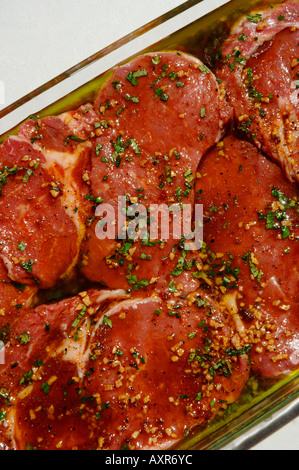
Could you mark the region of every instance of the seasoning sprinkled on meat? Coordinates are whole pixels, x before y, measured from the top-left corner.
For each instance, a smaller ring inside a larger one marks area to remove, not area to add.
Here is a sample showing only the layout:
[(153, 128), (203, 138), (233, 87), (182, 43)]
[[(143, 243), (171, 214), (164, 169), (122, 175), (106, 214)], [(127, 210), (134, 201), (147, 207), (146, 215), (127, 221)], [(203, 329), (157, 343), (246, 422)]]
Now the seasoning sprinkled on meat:
[(291, 182), (299, 182), (299, 142), (298, 138), (299, 114), (298, 88), (299, 60), (299, 4), (294, 0), (269, 9), (247, 15), (238, 22), (232, 30), (231, 34), (218, 53), (219, 62), (217, 76), (222, 81), (226, 94), (226, 98), (233, 105), (236, 121), (236, 125), (244, 139), (248, 138), (273, 160), (279, 163)]

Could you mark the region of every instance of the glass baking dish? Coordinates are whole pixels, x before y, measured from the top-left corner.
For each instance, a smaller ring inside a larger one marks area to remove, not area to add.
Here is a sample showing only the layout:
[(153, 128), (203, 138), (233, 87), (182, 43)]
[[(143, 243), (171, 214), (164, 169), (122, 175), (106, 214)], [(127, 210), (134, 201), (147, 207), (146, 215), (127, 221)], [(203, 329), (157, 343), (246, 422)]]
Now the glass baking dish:
[[(163, 50), (183, 50), (201, 58), (208, 66), (213, 67), (212, 54), (229, 32), (230, 27), (240, 15), (269, 4), (269, 2), (258, 0), (189, 0), (153, 21), (147, 24), (86, 59), (0, 111), (0, 141), (17, 132), (20, 124), (31, 115), (39, 117), (60, 113), (92, 100), (95, 92), (107, 79), (113, 67), (121, 64), (144, 52)], [(176, 449), (187, 450), (248, 449), (265, 437), (299, 415), (299, 370), (281, 380), (266, 384), (262, 389), (258, 386), (255, 393), (249, 394), (245, 391), (238, 403), (231, 407), (228, 414), (220, 417), (206, 429), (196, 429), (177, 445)], [(273, 0), (272, 4), (280, 2)]]

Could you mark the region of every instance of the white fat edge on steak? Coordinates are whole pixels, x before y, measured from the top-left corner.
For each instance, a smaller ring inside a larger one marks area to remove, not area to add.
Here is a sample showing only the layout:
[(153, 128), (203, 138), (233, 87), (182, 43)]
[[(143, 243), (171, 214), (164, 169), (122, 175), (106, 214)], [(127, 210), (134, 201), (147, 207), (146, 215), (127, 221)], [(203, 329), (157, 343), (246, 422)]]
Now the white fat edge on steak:
[(41, 150), (46, 160), (46, 161), (43, 165), (50, 174), (55, 176), (57, 172), (57, 180), (61, 179), (61, 175), (58, 167), (62, 168), (64, 173), (61, 199), (61, 203), (64, 208), (67, 215), (72, 221), (74, 223), (77, 230), (77, 244), (76, 255), (73, 260), (73, 261), (66, 271), (61, 277), (63, 278), (68, 276), (72, 272), (75, 265), (77, 264), (80, 252), (80, 247), (86, 232), (86, 228), (85, 221), (82, 220), (80, 211), (74, 209), (80, 206), (80, 198), (82, 198), (79, 188), (74, 178), (72, 178), (72, 172), (76, 166), (82, 152), (87, 147), (91, 148), (92, 144), (88, 142), (78, 144), (78, 145), (74, 153), (68, 152), (61, 152), (53, 150)]
[[(79, 379), (83, 379), (87, 362), (90, 355), (91, 341), (90, 320), (88, 316), (80, 322), (80, 328), (79, 335), (74, 338), (74, 335), (70, 334), (66, 324), (62, 322), (61, 327), (65, 338), (57, 348), (51, 352), (52, 357), (62, 355), (62, 360), (69, 362), (76, 365)], [(106, 301), (118, 301), (128, 297), (125, 291), (121, 289), (113, 291), (102, 291), (101, 293), (91, 305), (96, 309), (90, 316), (94, 316)], [(92, 327), (92, 331), (97, 328), (98, 322), (95, 327)], [(104, 313), (101, 317), (103, 318)]]

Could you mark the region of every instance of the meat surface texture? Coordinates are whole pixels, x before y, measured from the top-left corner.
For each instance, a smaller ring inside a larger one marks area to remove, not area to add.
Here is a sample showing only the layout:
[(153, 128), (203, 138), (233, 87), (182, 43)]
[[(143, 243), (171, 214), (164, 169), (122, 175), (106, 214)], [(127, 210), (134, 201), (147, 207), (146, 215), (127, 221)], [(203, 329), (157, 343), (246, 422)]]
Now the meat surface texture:
[(21, 309), (28, 308), (33, 304), (34, 297), (38, 290), (37, 286), (27, 286), (18, 282), (14, 282), (7, 276), (7, 272), (2, 261), (0, 259), (0, 328), (5, 327), (1, 335), (0, 333), (0, 341), (3, 341), (5, 334), (5, 328), (10, 326), (11, 323), (13, 323), (20, 313)]
[(299, 312), (299, 274), (298, 267), (299, 251), (298, 238), (299, 232), (298, 201), (298, 189), (291, 184), (283, 174), (278, 166), (267, 159), (253, 145), (234, 136), (227, 136), (216, 148), (206, 155), (199, 170), (204, 176), (197, 184), (197, 191), (204, 206), (204, 238), (208, 248), (219, 254), (209, 272), (211, 280), (219, 276), (225, 266), (225, 282), (219, 283), (218, 292), (232, 309), (242, 340), (253, 346), (250, 352), (252, 370), (264, 377), (275, 376), (298, 368), (299, 360), (298, 342), (299, 338), (298, 322)]
[(299, 99), (298, 85), (299, 71), (299, 2), (291, 1), (267, 10), (255, 12), (247, 15), (234, 26), (229, 37), (218, 54), (219, 63), (217, 75), (223, 81), (227, 99), (233, 105), (236, 121), (236, 125), (242, 134), (253, 142), (269, 157), (280, 164), (290, 181), (299, 183)]
[(206, 430), (215, 418), (226, 418), (244, 392), (255, 398), (261, 383), (271, 383), (299, 369), (299, 247), (299, 171), (298, 134), (299, 42), (298, 29), (299, 3), (291, 1), (266, 10), (248, 14), (236, 24), (217, 55), (218, 65), (215, 73), (195, 57), (178, 51), (146, 53), (112, 70), (110, 77), (90, 102), (55, 116), (32, 116), (0, 145), (0, 449), (75, 450), (133, 450), (170, 448), (200, 430)]
[(83, 143), (67, 138), (74, 135), (73, 129), (65, 123), (67, 118), (69, 122), (72, 117), (68, 114), (57, 117), (51, 117), (38, 120), (31, 119), (21, 126), (18, 136), (10, 137), (0, 146), (1, 178), (0, 219), (1, 230), (0, 239), (0, 255), (11, 281), (46, 288), (54, 286), (59, 280), (69, 276), (78, 260), (80, 244), (85, 233), (85, 223), (90, 211), (90, 202), (84, 199), (90, 189), (82, 177), (89, 169), (90, 145), (87, 141)]
[(15, 324), (6, 347), (6, 363), (1, 367), (1, 392), (6, 404), (6, 416), (0, 428), (5, 446), (17, 449), (133, 449), (164, 448), (173, 444), (195, 426), (207, 424), (219, 409), (223, 410), (238, 397), (248, 377), (249, 371), (248, 359), (245, 353), (235, 356), (232, 340), (235, 330), (234, 325), (205, 294), (199, 291), (191, 301), (174, 297), (165, 303), (158, 297), (128, 298), (124, 291), (89, 291), (50, 306), (42, 306), (24, 313)]
[(193, 206), (194, 198), (193, 188), (198, 163), (207, 150), (221, 138), (231, 115), (230, 109), (220, 93), (216, 79), (210, 70), (195, 57), (177, 52), (159, 52), (141, 56), (126, 64), (115, 69), (111, 77), (95, 99), (94, 110), (99, 114), (97, 135), (92, 154), (90, 179), (92, 193), (96, 199), (100, 198), (101, 204), (108, 203), (116, 217), (116, 223), (105, 239), (99, 239), (96, 235), (96, 225), (101, 222), (97, 216), (91, 227), (82, 248), (82, 272), (90, 280), (100, 282), (111, 288), (136, 288), (158, 282), (164, 284), (164, 275), (176, 266), (179, 253), (171, 253), (181, 241), (181, 234), (177, 239), (173, 235), (173, 226), (171, 222), (169, 237), (164, 236), (160, 232), (154, 237), (147, 231), (135, 232), (123, 239), (118, 207), (119, 198), (125, 197), (127, 204), (144, 207), (146, 228), (148, 217), (158, 219), (158, 208), (151, 209), (153, 205), (166, 207), (165, 218), (169, 215), (169, 207), (176, 204), (178, 208), (185, 203)]

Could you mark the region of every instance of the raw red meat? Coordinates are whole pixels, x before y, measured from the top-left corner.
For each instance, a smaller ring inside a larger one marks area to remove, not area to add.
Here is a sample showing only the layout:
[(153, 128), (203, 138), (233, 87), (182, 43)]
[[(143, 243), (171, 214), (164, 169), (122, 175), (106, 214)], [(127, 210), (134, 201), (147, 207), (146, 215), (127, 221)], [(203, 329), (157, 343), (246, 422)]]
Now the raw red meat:
[(216, 254), (210, 265), (209, 276), (213, 281), (219, 279), (217, 291), (231, 310), (239, 327), (240, 341), (253, 345), (250, 353), (253, 371), (264, 376), (274, 376), (298, 368), (299, 362), (298, 342), (299, 338), (298, 322), (299, 316), (299, 274), (298, 270), (299, 248), (299, 192), (285, 177), (278, 166), (267, 159), (252, 144), (240, 140), (233, 136), (228, 136), (214, 149), (206, 155), (199, 169), (205, 176), (198, 181), (196, 189), (205, 209), (204, 214), (204, 240), (210, 250)]
[(17, 319), (21, 312), (33, 305), (34, 297), (37, 292), (37, 286), (27, 286), (23, 284), (14, 282), (8, 278), (6, 270), (1, 259), (0, 260), (0, 343), (0, 362), (5, 360), (1, 346), (7, 342), (10, 330), (12, 325)]
[(31, 119), (22, 126), (18, 136), (9, 137), (0, 148), (1, 176), (0, 221), (1, 226), (0, 243), (1, 249), (0, 254), (11, 280), (29, 285), (37, 285), (41, 288), (48, 288), (53, 286), (61, 279), (69, 276), (78, 260), (80, 244), (85, 233), (86, 221), (91, 210), (91, 203), (84, 197), (89, 194), (88, 177), (91, 144), (78, 142), (73, 139), (66, 140), (68, 135), (72, 135), (73, 126), (62, 125), (62, 119), (66, 119), (66, 114), (59, 117), (51, 117), (40, 120)]
[[(63, 153), (61, 154), (76, 153), (79, 143), (86, 143), (87, 146), (89, 141), (94, 135), (94, 124), (97, 120), (97, 116), (91, 104), (87, 103), (74, 110), (70, 110), (55, 116), (48, 116), (40, 118), (32, 116), (24, 123), (20, 126), (19, 135), (24, 137), (32, 142), (40, 150), (45, 152), (45, 154), (51, 156), (48, 151), (55, 151)], [(60, 163), (63, 166), (62, 156)], [(74, 160), (77, 155), (73, 155)], [(80, 149), (85, 146), (79, 146)]]
[(95, 218), (82, 249), (82, 272), (90, 280), (104, 283), (111, 288), (137, 288), (165, 284), (164, 275), (177, 265), (179, 255), (176, 248), (182, 240), (173, 238), (173, 225), (170, 225), (170, 237), (161, 237), (160, 232), (153, 242), (150, 236), (148, 242), (140, 243), (140, 237), (117, 237), (120, 221), (117, 210), (118, 197), (126, 197), (129, 205), (142, 204), (148, 217), (154, 218), (153, 212), (148, 210), (151, 204), (168, 206), (186, 204), (193, 205), (194, 197), (193, 189), (197, 166), (204, 153), (221, 138), (231, 115), (230, 109), (220, 95), (215, 77), (205, 65), (190, 55), (172, 52), (163, 52), (143, 55), (124, 65), (115, 69), (114, 73), (95, 99), (94, 108), (99, 117), (97, 127), (98, 135), (93, 148), (90, 180), (93, 197), (111, 205), (116, 215), (116, 230), (110, 239), (99, 240), (95, 233), (99, 218)]
[(217, 77), (222, 79), (228, 101), (233, 105), (238, 128), (244, 137), (248, 137), (253, 142), (268, 156), (280, 164), (290, 181), (299, 181), (299, 91), (299, 2), (291, 1), (270, 9), (249, 14), (236, 24), (217, 57), (221, 60), (218, 68)]
[[(0, 341), (5, 343), (5, 362), (0, 360), (0, 449), (167, 449), (199, 426), (204, 430), (216, 416), (224, 416), (250, 383), (252, 373), (263, 378), (279, 377), (298, 368), (299, 275), (298, 270), (299, 205), (298, 188), (290, 182), (298, 180), (298, 2), (288, 2), (278, 7), (249, 15), (237, 24), (219, 54), (218, 79), (200, 60), (181, 52), (160, 52), (143, 55), (116, 69), (92, 102), (56, 116), (32, 117), (20, 127), (18, 135), (8, 138), (0, 148)], [(204, 244), (193, 252), (184, 226), (178, 238), (174, 236), (175, 219), (168, 220), (170, 208), (191, 207), (188, 217), (194, 221), (198, 204), (204, 204)], [(154, 205), (163, 211), (169, 233), (161, 233), (161, 221), (156, 234), (139, 239), (156, 216)], [(138, 231), (122, 237), (121, 220), (125, 214), (128, 223), (141, 210), (146, 211)], [(105, 209), (114, 211), (109, 239), (104, 236)], [(59, 288), (63, 280), (63, 300), (47, 304), (53, 293), (49, 288)], [(232, 121), (234, 108), (237, 126), (220, 142)], [(125, 207), (118, 213), (119, 198), (125, 197)], [(90, 289), (77, 293), (82, 283)], [(276, 163), (283, 167), (287, 178)]]
[(18, 449), (34, 448), (39, 449), (130, 449), (163, 448), (176, 442), (192, 427), (208, 423), (219, 409), (224, 409), (238, 397), (248, 377), (249, 367), (245, 350), (234, 355), (234, 326), (205, 294), (199, 292), (190, 300), (173, 297), (167, 303), (156, 297), (126, 299), (123, 291), (90, 291), (50, 306), (41, 306), (21, 317), (14, 329), (14, 335), (6, 349), (6, 363), (1, 372), (2, 397), (6, 398), (2, 411), (6, 416), (0, 429), (12, 447)]
[[(2, 317), (4, 314), (3, 310), (7, 311), (11, 308), (15, 307), (16, 305), (20, 306), (22, 304), (23, 307), (29, 307), (31, 303), (31, 298), (37, 291), (37, 286), (27, 286), (24, 284), (18, 283), (13, 281), (7, 276), (7, 272), (1, 259), (0, 261), (0, 311), (2, 311)], [(1, 313), (0, 316), (1, 319)]]

